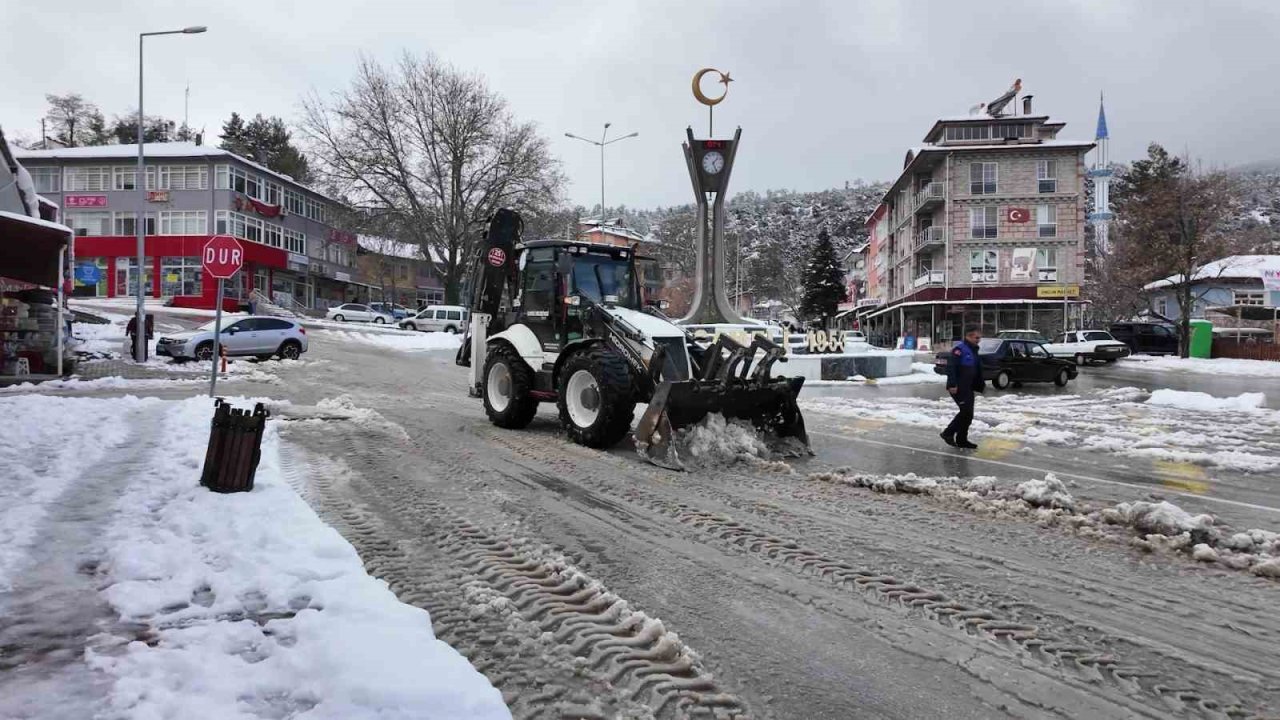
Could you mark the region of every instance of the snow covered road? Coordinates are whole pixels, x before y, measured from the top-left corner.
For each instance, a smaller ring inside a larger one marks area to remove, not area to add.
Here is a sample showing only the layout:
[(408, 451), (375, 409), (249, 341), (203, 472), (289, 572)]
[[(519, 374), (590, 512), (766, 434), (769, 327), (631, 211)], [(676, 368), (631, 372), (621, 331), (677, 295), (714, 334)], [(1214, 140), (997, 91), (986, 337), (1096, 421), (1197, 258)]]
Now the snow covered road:
[[(601, 453), (567, 443), (546, 405), (526, 431), (508, 431), (489, 425), (448, 350), (396, 352), (362, 337), (317, 332), (309, 363), (278, 368), (279, 382), (260, 388), (276, 398), (279, 491), (293, 488), (355, 548), (369, 573), (386, 581), (401, 602), (430, 610), (435, 636), (455, 647), (489, 679), (515, 717), (992, 718), (1272, 717), (1280, 711), (1280, 618), (1270, 611), (1280, 599), (1280, 581), (1257, 569), (1275, 552), (1280, 518), (1272, 463), (1280, 451), (1274, 410), (1243, 397), (1222, 403), (1188, 395), (1089, 387), (1024, 391), (979, 402), (983, 449), (966, 455), (940, 445), (935, 422), (947, 413), (937, 385), (877, 388), (805, 400), (817, 457), (784, 465), (743, 458), (700, 457), (696, 472), (673, 473), (642, 463), (628, 446)], [(176, 613), (205, 614), (191, 594), (176, 593), (187, 605)], [(1181, 448), (1195, 457), (1137, 453)], [(1191, 514), (1181, 514), (1158, 501), (1172, 500)], [(116, 607), (102, 604), (95, 611), (112, 618)]]

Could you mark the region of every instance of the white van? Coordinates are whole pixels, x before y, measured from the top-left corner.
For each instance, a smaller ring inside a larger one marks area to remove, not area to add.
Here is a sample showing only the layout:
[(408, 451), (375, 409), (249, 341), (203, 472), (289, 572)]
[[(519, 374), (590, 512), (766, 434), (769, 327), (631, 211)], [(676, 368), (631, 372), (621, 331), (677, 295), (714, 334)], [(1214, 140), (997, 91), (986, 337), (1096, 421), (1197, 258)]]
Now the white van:
[(427, 307), (416, 314), (406, 318), (398, 323), (401, 328), (418, 331), (458, 333), (464, 331), (469, 321), (469, 310), (461, 306), (434, 305)]

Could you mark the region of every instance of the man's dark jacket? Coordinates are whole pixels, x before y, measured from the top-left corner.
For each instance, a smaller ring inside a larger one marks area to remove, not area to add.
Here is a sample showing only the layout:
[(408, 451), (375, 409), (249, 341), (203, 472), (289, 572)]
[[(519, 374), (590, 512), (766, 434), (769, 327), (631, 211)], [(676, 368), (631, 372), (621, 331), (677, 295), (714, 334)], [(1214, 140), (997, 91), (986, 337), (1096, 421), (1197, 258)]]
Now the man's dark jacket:
[(978, 347), (963, 340), (953, 348), (948, 358), (947, 373), (947, 388), (958, 388), (955, 397), (961, 400), (968, 398), (972, 398), (975, 392), (982, 393), (985, 389), (982, 360), (978, 352)]

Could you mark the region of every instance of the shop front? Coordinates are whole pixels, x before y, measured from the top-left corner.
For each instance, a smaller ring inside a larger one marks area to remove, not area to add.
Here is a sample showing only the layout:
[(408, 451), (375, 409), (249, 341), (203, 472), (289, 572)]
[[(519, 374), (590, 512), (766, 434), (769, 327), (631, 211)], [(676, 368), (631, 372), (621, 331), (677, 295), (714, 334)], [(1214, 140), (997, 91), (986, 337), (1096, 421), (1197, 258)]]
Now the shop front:
[(1034, 330), (1051, 337), (1068, 329), (1079, 326), (1086, 303), (1078, 299), (1079, 291), (1075, 286), (1057, 286), (1046, 291), (1046, 287), (986, 289), (987, 297), (964, 297), (971, 294), (968, 289), (951, 289), (950, 294), (956, 299), (911, 300), (869, 310), (862, 317), (864, 328), (873, 344), (884, 346), (902, 346), (904, 342), (934, 346), (960, 339), (966, 327), (979, 327), (984, 335), (991, 336), (1003, 330)]
[[(75, 248), (74, 295), (93, 297), (125, 297), (137, 295), (139, 281), (147, 295), (168, 300), (175, 306), (212, 310), (216, 302), (217, 283), (204, 281), (200, 256), (210, 236), (197, 236), (148, 236), (145, 240), (145, 255), (140, 269), (136, 258), (136, 238), (129, 236), (97, 236), (76, 238)], [(237, 309), (256, 287), (266, 287), (272, 273), (286, 269), (288, 253), (283, 250), (241, 239), (245, 252), (245, 270), (226, 282), (224, 290), (224, 309)]]

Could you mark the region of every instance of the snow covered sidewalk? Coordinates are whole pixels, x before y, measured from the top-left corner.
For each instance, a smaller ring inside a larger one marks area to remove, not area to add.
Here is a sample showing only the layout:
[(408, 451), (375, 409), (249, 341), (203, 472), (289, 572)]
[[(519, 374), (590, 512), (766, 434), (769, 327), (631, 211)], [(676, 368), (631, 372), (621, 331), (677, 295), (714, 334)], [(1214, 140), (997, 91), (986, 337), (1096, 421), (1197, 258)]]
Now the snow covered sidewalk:
[(363, 330), (327, 329), (317, 333), (329, 338), (371, 345), (382, 348), (408, 352), (421, 352), (435, 350), (455, 350), (462, 344), (462, 335), (442, 332), (419, 332), (409, 331), (383, 332)]
[(384, 583), (367, 575), (355, 550), (333, 529), (323, 523), (283, 477), (275, 423), (268, 426), (254, 492), (219, 496), (198, 486), (213, 408), (206, 397), (177, 401), (130, 397), (103, 399), (18, 395), (0, 398), (0, 413), (18, 420), (11, 440), (0, 447), (0, 632), (0, 717), (224, 718), (259, 717), (364, 718), (510, 718), (499, 693), (460, 654), (434, 637), (428, 612), (398, 602)]
[(1174, 372), (1231, 376), (1280, 378), (1280, 362), (1257, 360), (1222, 358), (1208, 359), (1158, 356), (1137, 355), (1123, 358), (1117, 367), (1158, 372)]

